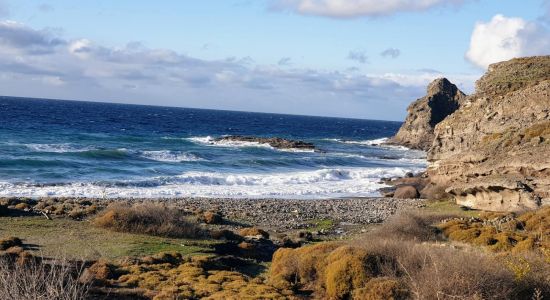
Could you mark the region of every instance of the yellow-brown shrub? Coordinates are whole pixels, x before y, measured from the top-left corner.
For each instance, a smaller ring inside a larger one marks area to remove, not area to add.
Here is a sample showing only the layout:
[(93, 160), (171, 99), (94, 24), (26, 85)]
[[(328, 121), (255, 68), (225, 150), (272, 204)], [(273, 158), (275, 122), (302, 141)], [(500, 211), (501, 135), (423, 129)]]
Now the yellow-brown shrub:
[(180, 210), (162, 204), (148, 203), (134, 205), (122, 204), (115, 204), (108, 207), (103, 214), (95, 218), (93, 224), (96, 226), (122, 232), (127, 232), (160, 236), (180, 238), (201, 238), (206, 236), (206, 232), (203, 230)]
[(315, 245), (294, 249), (279, 249), (274, 255), (269, 275), (270, 283), (275, 287), (282, 289), (312, 289), (318, 294), (331, 299), (346, 299), (350, 297), (354, 290), (361, 288), (373, 277), (377, 275), (382, 258), (370, 254), (362, 248), (336, 243), (321, 243)]
[(382, 277), (378, 277), (370, 280), (363, 288), (357, 289), (353, 292), (352, 299), (357, 300), (392, 300), (409, 299), (409, 292), (404, 286), (404, 285), (394, 278)]

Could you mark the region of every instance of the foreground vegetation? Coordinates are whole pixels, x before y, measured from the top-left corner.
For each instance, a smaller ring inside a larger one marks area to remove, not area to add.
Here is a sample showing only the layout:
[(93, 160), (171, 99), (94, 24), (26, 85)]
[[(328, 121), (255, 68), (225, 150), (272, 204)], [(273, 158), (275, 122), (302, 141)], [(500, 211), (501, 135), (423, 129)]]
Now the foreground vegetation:
[[(303, 246), (312, 236), (302, 231), (293, 238), (278, 239), (262, 229), (242, 227), (231, 230), (212, 224), (228, 222), (215, 212), (190, 213), (159, 204), (121, 204), (87, 209), (88, 203), (73, 201), (70, 205), (54, 202), (54, 207), (63, 207), (63, 213), (47, 218), (30, 214), (20, 203), (0, 208), (5, 216), (0, 218), (0, 255), (3, 262), (0, 269), (0, 293), (14, 299), (315, 299), (545, 299), (550, 297), (550, 207), (522, 214), (494, 214), (463, 210), (449, 202), (434, 202), (419, 210), (395, 216), (385, 223), (366, 228), (367, 232), (348, 240), (316, 242)], [(74, 209), (83, 213), (69, 215)]]

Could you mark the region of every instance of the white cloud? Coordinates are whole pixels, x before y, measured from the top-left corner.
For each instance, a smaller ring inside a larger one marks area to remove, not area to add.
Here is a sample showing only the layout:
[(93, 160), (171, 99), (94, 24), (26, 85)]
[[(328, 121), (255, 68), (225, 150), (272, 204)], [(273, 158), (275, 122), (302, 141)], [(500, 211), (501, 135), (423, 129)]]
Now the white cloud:
[(451, 5), (461, 5), (465, 0), (275, 0), (274, 7), (281, 9), (288, 9), (301, 14), (310, 15), (315, 15), (338, 18), (348, 18), (370, 16), (390, 15), (398, 12), (417, 11), (421, 11), (433, 8), (438, 6)]
[(168, 49), (152, 49), (135, 42), (119, 47), (101, 45), (87, 39), (65, 39), (47, 31), (34, 29), (20, 23), (0, 22), (0, 89), (5, 94), (36, 97), (110, 101), (128, 100), (134, 103), (286, 113), (307, 114), (384, 119), (400, 119), (404, 117), (408, 103), (425, 94), (425, 86), (435, 75), (401, 74), (364, 74), (356, 70), (335, 71), (300, 68), (288, 64), (285, 58), (282, 65), (261, 65), (249, 57), (208, 60), (194, 58)]
[(494, 16), (488, 23), (480, 22), (476, 24), (472, 34), (469, 49), (466, 54), (466, 58), (471, 62), (480, 67), (485, 68), (490, 64), (511, 59), (516, 57), (538, 55), (550, 54), (550, 33), (542, 25), (519, 18), (510, 18), (499, 14)]

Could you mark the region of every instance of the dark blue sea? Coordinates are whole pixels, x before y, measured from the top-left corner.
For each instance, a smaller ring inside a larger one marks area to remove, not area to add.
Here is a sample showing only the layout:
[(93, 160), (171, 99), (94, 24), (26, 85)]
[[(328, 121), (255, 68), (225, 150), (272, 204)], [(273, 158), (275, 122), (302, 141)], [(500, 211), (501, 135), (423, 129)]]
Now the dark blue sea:
[[(40, 197), (44, 196), (119, 197), (187, 197), (314, 198), (357, 196), (376, 196), (380, 177), (401, 176), (408, 172), (422, 170), (426, 165), (424, 153), (400, 147), (380, 146), (383, 139), (395, 134), (401, 124), (396, 122), (255, 113), (179, 108), (52, 100), (0, 97), (0, 196), (19, 196)], [(229, 143), (216, 142), (215, 138), (227, 135), (239, 135), (290, 138), (314, 143), (320, 152), (279, 150), (264, 144), (235, 142)]]

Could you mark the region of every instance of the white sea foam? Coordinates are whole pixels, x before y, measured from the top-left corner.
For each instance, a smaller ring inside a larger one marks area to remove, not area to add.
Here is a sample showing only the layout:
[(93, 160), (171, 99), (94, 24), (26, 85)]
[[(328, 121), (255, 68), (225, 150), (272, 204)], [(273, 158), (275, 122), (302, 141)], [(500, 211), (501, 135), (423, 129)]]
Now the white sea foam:
[(385, 137), (385, 138), (374, 139), (370, 140), (358, 141), (351, 140), (333, 139), (324, 139), (328, 141), (333, 141), (347, 144), (360, 145), (371, 146), (375, 146), (390, 149), (401, 150), (405, 151), (412, 150), (408, 148), (403, 146), (385, 144), (388, 142), (389, 138)]
[(89, 147), (77, 147), (70, 145), (72, 144), (65, 143), (61, 143), (63, 144), (24, 144), (24, 146), (28, 148), (30, 150), (36, 152), (59, 153), (79, 152), (83, 152), (93, 150), (93, 148)]
[(65, 185), (42, 186), (3, 184), (0, 192), (0, 196), (24, 196), (33, 197), (56, 196), (93, 197), (106, 197), (110, 198), (125, 197), (145, 198), (154, 197), (220, 197), (239, 198), (243, 197), (256, 198), (317, 198), (355, 196), (376, 196), (378, 189), (385, 186), (378, 181), (383, 177), (403, 176), (406, 172), (417, 172), (423, 169), (418, 167), (404, 168), (366, 168), (324, 169), (313, 171), (278, 173), (267, 174), (263, 173), (245, 174), (209, 172), (188, 172), (175, 177), (158, 177), (143, 181), (128, 182), (114, 186), (105, 187), (88, 183), (76, 183)]
[(183, 162), (198, 161), (202, 161), (203, 159), (193, 154), (177, 151), (160, 150), (156, 151), (145, 151), (139, 152), (139, 156), (147, 159), (162, 162)]

